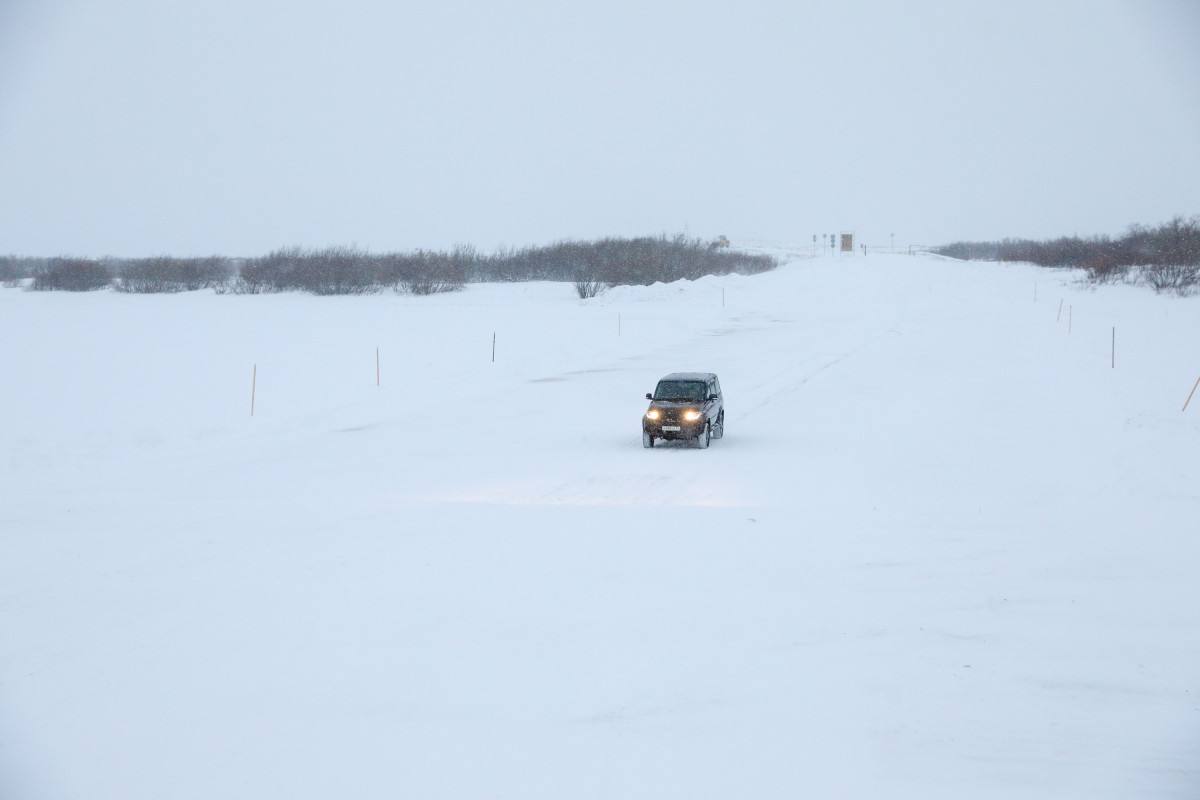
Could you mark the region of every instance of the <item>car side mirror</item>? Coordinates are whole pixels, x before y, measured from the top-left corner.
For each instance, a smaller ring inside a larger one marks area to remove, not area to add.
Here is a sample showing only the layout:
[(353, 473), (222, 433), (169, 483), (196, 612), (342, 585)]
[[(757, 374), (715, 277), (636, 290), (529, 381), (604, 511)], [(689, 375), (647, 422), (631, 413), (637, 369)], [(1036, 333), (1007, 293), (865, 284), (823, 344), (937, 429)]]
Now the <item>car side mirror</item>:
[(651, 393), (647, 393), (645, 396), (647, 400), (653, 400), (653, 397)]
[(709, 394), (708, 401), (714, 401), (718, 399), (718, 395), (714, 394), (710, 395)]

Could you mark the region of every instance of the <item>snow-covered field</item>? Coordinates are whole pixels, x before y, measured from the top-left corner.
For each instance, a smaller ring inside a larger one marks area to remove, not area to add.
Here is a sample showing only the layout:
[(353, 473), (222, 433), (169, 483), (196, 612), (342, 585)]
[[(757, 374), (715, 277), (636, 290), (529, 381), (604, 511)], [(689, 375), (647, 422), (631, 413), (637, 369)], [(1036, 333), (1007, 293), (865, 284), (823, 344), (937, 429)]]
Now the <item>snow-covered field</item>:
[[(75, 798), (1012, 798), (1195, 797), (1200, 790), (1200, 400), (1179, 411), (1200, 369), (1200, 304), (1126, 287), (1080, 288), (1067, 273), (899, 256), (797, 259), (772, 274), (618, 290), (581, 302), (566, 284), (483, 285), (438, 298), (0, 293), (0, 421), (0, 798)], [(719, 372), (728, 407), (728, 435), (708, 449), (640, 447), (639, 418), (657, 376), (683, 369)], [(257, 364), (256, 416), (249, 417), (251, 365)], [(1111, 326), (1117, 326), (1117, 364), (1110, 368)], [(375, 347), (381, 348), (382, 386), (375, 387)]]

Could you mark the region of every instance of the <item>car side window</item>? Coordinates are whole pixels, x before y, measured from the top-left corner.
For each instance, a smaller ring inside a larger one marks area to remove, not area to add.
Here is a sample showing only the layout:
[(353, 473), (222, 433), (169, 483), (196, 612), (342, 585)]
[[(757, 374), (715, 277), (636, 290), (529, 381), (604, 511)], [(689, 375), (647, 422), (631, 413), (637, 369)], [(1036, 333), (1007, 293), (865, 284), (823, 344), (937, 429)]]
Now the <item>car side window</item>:
[(718, 378), (717, 380), (715, 377), (713, 380), (713, 389), (712, 393), (721, 396), (721, 390)]

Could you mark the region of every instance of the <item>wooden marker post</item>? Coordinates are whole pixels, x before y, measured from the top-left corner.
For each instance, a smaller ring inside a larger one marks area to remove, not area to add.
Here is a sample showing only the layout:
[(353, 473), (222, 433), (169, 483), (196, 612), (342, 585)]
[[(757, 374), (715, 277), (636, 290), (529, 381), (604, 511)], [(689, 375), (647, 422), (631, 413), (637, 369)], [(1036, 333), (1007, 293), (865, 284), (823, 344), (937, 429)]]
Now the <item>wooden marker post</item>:
[(1186, 412), (1187, 408), (1196, 392), (1198, 387), (1200, 387), (1200, 377), (1198, 377), (1196, 383), (1194, 384), (1182, 409), (1183, 412)]
[(378, 388), (381, 384), (380, 359), (380, 352), (378, 346), (375, 353), (376, 367), (376, 384)]
[(1068, 331), (1069, 335), (1072, 331), (1073, 321), (1073, 305), (1068, 305)]
[(255, 412), (256, 384), (256, 364), (254, 364), (252, 368), (252, 388), (250, 410), (250, 416), (253, 417)]
[(496, 340), (496, 334), (495, 330), (493, 334), (492, 351), (491, 362), (493, 363), (495, 362)]
[(1056, 319), (1056, 323), (1061, 322), (1061, 313), (1063, 306), (1064, 301), (1060, 298), (1060, 303), (1057, 314)]

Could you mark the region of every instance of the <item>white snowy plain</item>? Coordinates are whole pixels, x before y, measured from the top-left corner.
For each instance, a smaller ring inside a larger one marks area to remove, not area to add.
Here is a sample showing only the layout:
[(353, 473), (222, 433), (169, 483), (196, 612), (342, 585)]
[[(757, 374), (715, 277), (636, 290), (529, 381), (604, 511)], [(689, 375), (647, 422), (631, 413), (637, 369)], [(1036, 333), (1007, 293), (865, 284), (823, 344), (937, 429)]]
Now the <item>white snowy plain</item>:
[[(581, 302), (567, 284), (479, 285), (438, 297), (138, 296), (0, 291), (3, 386), (0, 407), (0, 798), (100, 798), (1064, 798), (1195, 797), (1200, 790), (1200, 401), (1179, 410), (1200, 369), (1200, 303), (1127, 287), (1082, 288), (1070, 273), (915, 256), (791, 259), (776, 272), (615, 290)], [(640, 418), (657, 377), (673, 370), (717, 371), (726, 394), (728, 435), (708, 448), (640, 446)], [(257, 365), (256, 416), (249, 416), (251, 365)]]

